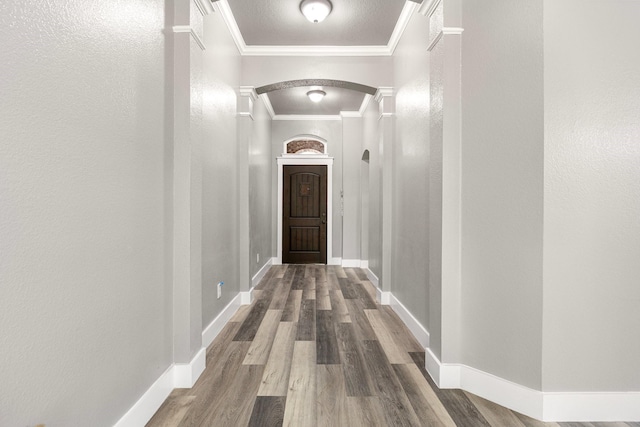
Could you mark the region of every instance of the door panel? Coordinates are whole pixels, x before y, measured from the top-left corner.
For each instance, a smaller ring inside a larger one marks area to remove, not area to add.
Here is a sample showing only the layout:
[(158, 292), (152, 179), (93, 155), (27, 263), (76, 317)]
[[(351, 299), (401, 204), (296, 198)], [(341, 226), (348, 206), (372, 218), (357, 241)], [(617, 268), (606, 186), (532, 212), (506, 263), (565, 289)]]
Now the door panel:
[(282, 257), (284, 263), (319, 263), (326, 264), (326, 249), (327, 181), (327, 166), (294, 165), (284, 165), (283, 172), (283, 249)]

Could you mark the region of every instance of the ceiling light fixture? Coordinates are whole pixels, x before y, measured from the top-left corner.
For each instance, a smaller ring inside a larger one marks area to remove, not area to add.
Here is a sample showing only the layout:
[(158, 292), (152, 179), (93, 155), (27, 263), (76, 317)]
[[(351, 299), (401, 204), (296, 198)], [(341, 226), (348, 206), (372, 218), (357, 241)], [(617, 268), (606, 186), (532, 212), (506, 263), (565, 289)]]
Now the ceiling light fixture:
[(317, 23), (322, 22), (330, 13), (332, 9), (332, 3), (328, 0), (303, 0), (300, 5), (300, 9), (303, 14), (310, 22)]
[(315, 89), (308, 92), (307, 91), (307, 95), (310, 99), (312, 101), (317, 103), (321, 101), (326, 94), (326, 92), (322, 90), (318, 89)]

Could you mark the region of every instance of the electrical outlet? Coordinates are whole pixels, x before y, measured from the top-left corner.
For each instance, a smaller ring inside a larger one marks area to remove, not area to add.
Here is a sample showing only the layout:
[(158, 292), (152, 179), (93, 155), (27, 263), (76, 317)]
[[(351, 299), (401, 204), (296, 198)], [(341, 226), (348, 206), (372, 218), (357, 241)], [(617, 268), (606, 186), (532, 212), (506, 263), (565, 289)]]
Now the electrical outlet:
[(217, 286), (217, 298), (220, 299), (222, 294), (222, 287), (224, 284), (224, 282), (219, 282)]

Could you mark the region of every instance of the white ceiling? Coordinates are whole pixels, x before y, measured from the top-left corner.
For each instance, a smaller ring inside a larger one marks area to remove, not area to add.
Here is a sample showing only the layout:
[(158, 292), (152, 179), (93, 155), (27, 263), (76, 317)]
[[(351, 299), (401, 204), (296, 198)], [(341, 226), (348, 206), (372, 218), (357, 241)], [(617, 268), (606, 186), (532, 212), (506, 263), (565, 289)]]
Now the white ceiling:
[(308, 21), (299, 10), (300, 0), (227, 0), (239, 29), (247, 45), (291, 46), (309, 45), (332, 46), (387, 45), (406, 0), (332, 0), (333, 8), (331, 13), (323, 22), (315, 24)]
[[(321, 49), (335, 51), (391, 53), (406, 23), (408, 6), (422, 0), (331, 0), (333, 7), (331, 14), (321, 23), (311, 23), (300, 12), (300, 0), (219, 0), (219, 4), (228, 21), (241, 51), (252, 52), (259, 51), (269, 55), (291, 48), (303, 56), (308, 52), (315, 54)], [(310, 86), (284, 88), (264, 93), (270, 102), (274, 113), (278, 116), (288, 116), (292, 115), (311, 116), (327, 115), (336, 116), (345, 111), (358, 111), (365, 100), (365, 93), (342, 87), (321, 87), (328, 93), (321, 103), (312, 103), (305, 94), (312, 88)]]

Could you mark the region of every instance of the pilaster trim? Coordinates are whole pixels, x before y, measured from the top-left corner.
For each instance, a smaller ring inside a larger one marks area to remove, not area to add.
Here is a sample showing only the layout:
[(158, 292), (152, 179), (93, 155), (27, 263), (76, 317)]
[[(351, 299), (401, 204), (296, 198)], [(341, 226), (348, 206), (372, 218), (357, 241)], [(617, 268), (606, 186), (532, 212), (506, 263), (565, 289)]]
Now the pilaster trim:
[(193, 28), (189, 25), (177, 25), (172, 27), (173, 32), (176, 33), (189, 33), (196, 43), (203, 51), (206, 50), (205, 44)]
[(247, 104), (241, 103), (239, 105), (239, 109), (246, 109), (237, 114), (241, 117), (248, 117), (252, 120), (254, 120), (253, 113), (254, 107), (254, 103), (257, 99), (257, 94), (254, 87), (250, 86), (241, 86), (239, 89), (239, 95), (242, 97), (247, 98)]
[(445, 35), (461, 35), (465, 29), (458, 27), (443, 27), (441, 31), (436, 35), (429, 45), (427, 49), (428, 51), (432, 51), (435, 47)]
[(439, 42), (442, 38), (444, 33), (442, 32), (444, 31), (440, 31), (434, 38), (431, 42), (427, 48), (427, 51), (431, 52)]
[(464, 28), (458, 27), (443, 27), (442, 30), (443, 35), (460, 35), (464, 32)]
[(394, 89), (391, 87), (380, 87), (376, 92), (375, 97), (375, 101), (379, 102), (382, 101), (384, 97), (389, 97), (394, 95)]
[(257, 100), (257, 94), (254, 87), (252, 86), (240, 86), (239, 91), (241, 96), (246, 96), (250, 98), (253, 101)]

